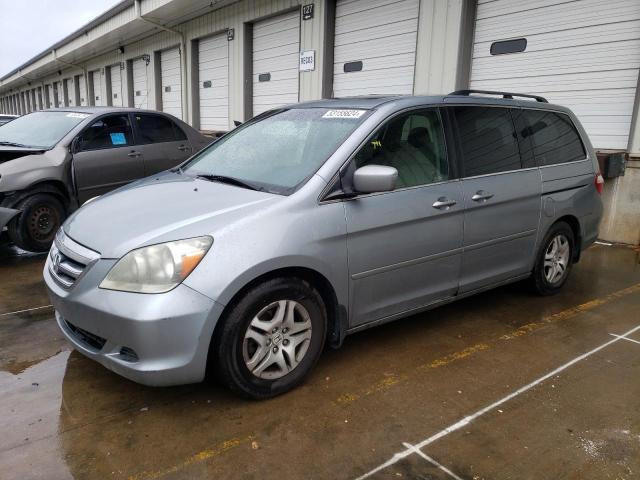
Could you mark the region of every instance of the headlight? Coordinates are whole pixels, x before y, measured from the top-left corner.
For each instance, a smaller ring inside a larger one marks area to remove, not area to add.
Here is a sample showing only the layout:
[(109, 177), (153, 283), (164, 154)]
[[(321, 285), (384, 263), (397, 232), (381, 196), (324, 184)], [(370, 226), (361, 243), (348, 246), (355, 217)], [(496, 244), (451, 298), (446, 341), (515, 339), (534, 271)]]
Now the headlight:
[(194, 270), (212, 245), (213, 241), (211, 237), (206, 236), (196, 238), (174, 241), (141, 248), (128, 253), (118, 261), (100, 284), (100, 288), (139, 293), (164, 293), (176, 287)]

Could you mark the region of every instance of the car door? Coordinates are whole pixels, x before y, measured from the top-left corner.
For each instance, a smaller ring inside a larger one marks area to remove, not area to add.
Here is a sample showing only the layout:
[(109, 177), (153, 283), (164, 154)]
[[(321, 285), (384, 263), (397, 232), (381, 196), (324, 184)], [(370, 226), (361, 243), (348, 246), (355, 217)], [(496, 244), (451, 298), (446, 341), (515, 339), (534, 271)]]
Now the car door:
[(144, 167), (140, 152), (134, 144), (131, 122), (127, 113), (106, 115), (96, 120), (82, 131), (73, 143), (74, 150), (72, 164), (74, 178), (78, 199), (81, 204), (89, 199), (106, 193), (118, 187), (144, 176)]
[(179, 126), (168, 117), (163, 115), (136, 113), (134, 119), (137, 141), (143, 154), (145, 174), (149, 175), (175, 167), (191, 156), (192, 147), (186, 135)]
[(419, 308), (440, 299), (456, 295), (461, 262), (463, 227), (462, 189), (448, 158), (442, 122), (438, 108), (424, 108), (399, 114), (381, 126), (355, 156), (351, 170), (367, 165), (387, 165), (398, 169), (398, 183), (394, 191), (362, 195), (345, 201), (350, 283), (350, 316), (353, 326), (388, 318)]
[(464, 237), (460, 286), (461, 293), (475, 290), (528, 273), (531, 268), (540, 213), (541, 193), (540, 173), (529, 150), (521, 155), (511, 110), (507, 108), (488, 106), (456, 106), (448, 109), (457, 133), (458, 157), (461, 161), (462, 187), (464, 198)]

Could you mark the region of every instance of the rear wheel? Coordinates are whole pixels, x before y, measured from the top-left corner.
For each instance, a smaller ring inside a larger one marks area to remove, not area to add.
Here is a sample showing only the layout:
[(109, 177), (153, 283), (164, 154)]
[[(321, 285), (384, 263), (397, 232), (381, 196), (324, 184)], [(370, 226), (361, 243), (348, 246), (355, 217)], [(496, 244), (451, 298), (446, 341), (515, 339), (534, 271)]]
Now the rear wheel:
[(221, 378), (230, 388), (248, 397), (258, 399), (271, 397), (285, 392), (300, 384), (318, 360), (324, 344), (326, 329), (326, 311), (320, 295), (310, 284), (298, 278), (276, 278), (254, 287), (234, 306), (226, 317), (213, 345), (212, 355)]
[(37, 193), (25, 199), (16, 207), (22, 212), (8, 224), (9, 238), (22, 249), (35, 252), (43, 252), (49, 249), (57, 232), (66, 216), (65, 209), (61, 201), (52, 194)]
[(542, 247), (538, 255), (532, 277), (533, 285), (536, 291), (542, 295), (551, 295), (557, 293), (562, 287), (568, 278), (571, 268), (574, 255), (574, 236), (571, 227), (562, 221), (553, 225), (545, 237)]

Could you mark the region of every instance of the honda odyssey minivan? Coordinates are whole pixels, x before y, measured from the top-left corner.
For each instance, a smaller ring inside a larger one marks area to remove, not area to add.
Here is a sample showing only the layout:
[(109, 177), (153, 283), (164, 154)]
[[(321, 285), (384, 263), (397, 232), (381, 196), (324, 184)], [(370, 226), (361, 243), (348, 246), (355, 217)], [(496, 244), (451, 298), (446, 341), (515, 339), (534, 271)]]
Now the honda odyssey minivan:
[(573, 112), (538, 97), (497, 92), (462, 91), (439, 97), (366, 97), (301, 103), (266, 112), (230, 132), (177, 168), (145, 178), (99, 198), (76, 211), (59, 230), (43, 271), (60, 329), (77, 350), (125, 377), (147, 385), (173, 385), (201, 381), (210, 370), (235, 391), (253, 398), (273, 397), (298, 385), (315, 365), (325, 345), (339, 347), (346, 335), (524, 278), (542, 295), (555, 294), (566, 282), (573, 264), (596, 238), (603, 207), (599, 196), (603, 182), (591, 143)]

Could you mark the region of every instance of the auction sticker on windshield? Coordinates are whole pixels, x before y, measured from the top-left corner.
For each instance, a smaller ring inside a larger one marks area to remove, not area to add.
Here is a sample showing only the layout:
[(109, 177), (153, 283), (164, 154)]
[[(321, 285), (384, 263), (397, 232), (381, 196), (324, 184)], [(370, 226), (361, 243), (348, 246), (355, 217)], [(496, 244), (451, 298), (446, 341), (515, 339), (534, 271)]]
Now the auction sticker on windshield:
[(86, 118), (90, 116), (90, 114), (76, 113), (68, 113), (66, 116), (66, 117), (71, 118), (78, 118), (82, 119)]
[(329, 110), (321, 117), (324, 118), (359, 118), (366, 113), (366, 110), (342, 109), (337, 110)]

